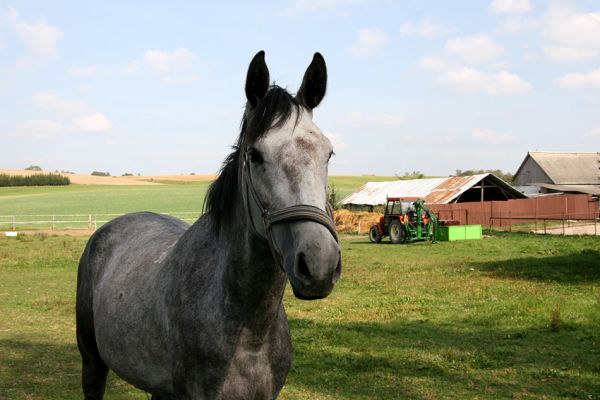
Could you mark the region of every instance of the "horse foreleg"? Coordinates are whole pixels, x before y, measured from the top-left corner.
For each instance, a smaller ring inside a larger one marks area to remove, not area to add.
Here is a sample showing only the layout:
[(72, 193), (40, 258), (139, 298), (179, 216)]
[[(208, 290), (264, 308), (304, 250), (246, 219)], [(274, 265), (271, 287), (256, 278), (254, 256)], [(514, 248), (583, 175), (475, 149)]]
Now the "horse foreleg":
[(103, 400), (108, 372), (108, 368), (100, 358), (99, 362), (95, 360), (85, 360), (84, 357), (82, 368), (82, 386), (85, 400)]

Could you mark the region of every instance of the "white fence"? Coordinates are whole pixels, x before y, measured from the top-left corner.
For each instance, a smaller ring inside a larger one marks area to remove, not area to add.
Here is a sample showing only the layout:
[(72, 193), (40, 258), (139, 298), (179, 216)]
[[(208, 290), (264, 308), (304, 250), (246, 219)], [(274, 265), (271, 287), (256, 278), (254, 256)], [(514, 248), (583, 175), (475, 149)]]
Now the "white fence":
[[(48, 214), (42, 215), (0, 215), (0, 230), (7, 230), (46, 229), (54, 230), (73, 229), (95, 229), (107, 222), (115, 218), (125, 214)], [(184, 212), (162, 212), (158, 214), (173, 216), (189, 223), (195, 222), (201, 214), (201, 211), (188, 211)]]

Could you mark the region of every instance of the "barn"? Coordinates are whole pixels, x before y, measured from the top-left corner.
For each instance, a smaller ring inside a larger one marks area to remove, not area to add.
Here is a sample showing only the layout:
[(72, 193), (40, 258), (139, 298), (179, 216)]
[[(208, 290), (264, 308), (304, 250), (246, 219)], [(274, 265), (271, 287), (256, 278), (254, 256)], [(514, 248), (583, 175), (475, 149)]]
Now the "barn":
[(514, 179), (515, 188), (530, 195), (557, 193), (584, 194), (600, 195), (600, 152), (549, 152), (536, 151), (528, 153), (515, 174)]
[(417, 197), (424, 198), (426, 203), (435, 204), (445, 204), (469, 202), (498, 201), (513, 199), (525, 198), (526, 196), (498, 177), (489, 173), (469, 176), (456, 176), (440, 178), (389, 181), (383, 182), (368, 182), (356, 192), (343, 199), (341, 203), (346, 208), (354, 209), (359, 208), (369, 208), (385, 204), (387, 197)]

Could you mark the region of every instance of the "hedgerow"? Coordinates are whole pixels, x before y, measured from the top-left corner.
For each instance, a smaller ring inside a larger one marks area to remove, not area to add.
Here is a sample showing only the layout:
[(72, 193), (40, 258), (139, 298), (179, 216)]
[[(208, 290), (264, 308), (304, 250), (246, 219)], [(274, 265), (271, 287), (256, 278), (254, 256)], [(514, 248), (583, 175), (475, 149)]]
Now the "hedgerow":
[(28, 176), (0, 174), (0, 187), (15, 186), (47, 186), (70, 185), (70, 179), (64, 175), (56, 174), (33, 174)]

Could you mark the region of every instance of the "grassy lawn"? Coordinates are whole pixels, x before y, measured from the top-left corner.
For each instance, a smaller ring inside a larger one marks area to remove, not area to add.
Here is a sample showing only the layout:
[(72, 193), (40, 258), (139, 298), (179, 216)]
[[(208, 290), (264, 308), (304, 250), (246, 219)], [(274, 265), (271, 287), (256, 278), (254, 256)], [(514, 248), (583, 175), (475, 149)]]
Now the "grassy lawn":
[[(95, 185), (45, 186), (37, 187), (0, 187), (0, 215), (51, 214), (116, 214), (144, 210), (158, 212), (172, 212), (201, 211), (205, 195), (209, 185), (209, 181), (187, 183), (173, 182), (161, 185), (135, 186)], [(368, 181), (376, 181), (396, 179), (392, 177), (362, 176), (340, 176), (330, 178), (330, 183), (334, 185), (339, 194), (340, 199), (350, 194)]]
[[(545, 237), (522, 234), (501, 234), (481, 241), (412, 244), (408, 245), (370, 244), (365, 237), (347, 237), (343, 239), (344, 274), (330, 298), (314, 302), (295, 300), (288, 289), (285, 299), (295, 348), (295, 362), (280, 399), (466, 399), (529, 398), (550, 399), (569, 398), (600, 399), (600, 241), (593, 237)], [(74, 303), (77, 260), (85, 244), (86, 238), (46, 236), (22, 236), (18, 238), (0, 238), (0, 399), (81, 399), (79, 384), (79, 357), (74, 338)], [(146, 395), (111, 374), (106, 399), (146, 399)]]
[(119, 214), (141, 210), (162, 212), (201, 211), (205, 194), (210, 182), (202, 182), (139, 186), (83, 185), (32, 187), (18, 187), (0, 188), (0, 215), (51, 214)]
[[(19, 229), (48, 228), (52, 226), (52, 215), (58, 215), (57, 220), (66, 222), (56, 224), (56, 228), (86, 228), (88, 218), (98, 222), (98, 226), (108, 220), (114, 218), (114, 214), (121, 214), (138, 211), (150, 211), (170, 214), (190, 222), (201, 213), (204, 200), (210, 181), (192, 182), (176, 182), (168, 181), (161, 185), (135, 186), (97, 185), (80, 185), (29, 187), (0, 187), (0, 229), (12, 229), (12, 216), (17, 216), (17, 221), (29, 223), (17, 225)], [(352, 193), (366, 182), (395, 179), (394, 177), (359, 176), (330, 177), (330, 181), (337, 191), (339, 200)], [(47, 221), (42, 224), (32, 224), (31, 221)], [(47, 217), (37, 217), (42, 215)]]

